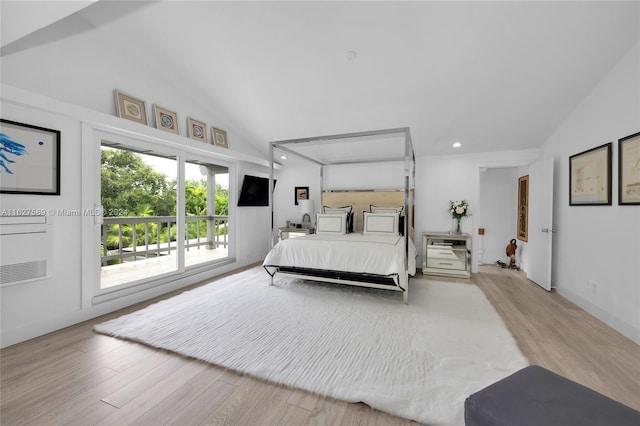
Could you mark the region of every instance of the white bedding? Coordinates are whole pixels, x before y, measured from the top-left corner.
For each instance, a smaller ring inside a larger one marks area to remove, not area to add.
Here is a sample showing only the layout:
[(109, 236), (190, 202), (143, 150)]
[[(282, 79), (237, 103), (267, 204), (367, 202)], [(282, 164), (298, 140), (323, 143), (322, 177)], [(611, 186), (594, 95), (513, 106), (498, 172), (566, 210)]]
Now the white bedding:
[[(275, 273), (278, 266), (305, 268), (385, 275), (401, 274), (405, 272), (405, 250), (404, 237), (400, 236), (378, 235), (365, 235), (357, 233), (339, 235), (311, 235), (283, 240), (273, 247), (264, 260), (263, 264), (270, 274)], [(408, 273), (413, 276), (416, 271), (416, 249), (413, 241), (409, 238), (409, 252)]]

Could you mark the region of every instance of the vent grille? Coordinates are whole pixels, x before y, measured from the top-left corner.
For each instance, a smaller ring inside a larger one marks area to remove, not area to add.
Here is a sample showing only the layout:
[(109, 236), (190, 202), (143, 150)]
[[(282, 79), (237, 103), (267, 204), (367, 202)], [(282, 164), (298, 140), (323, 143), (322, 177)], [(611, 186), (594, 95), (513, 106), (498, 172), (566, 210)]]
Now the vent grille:
[(35, 261), (3, 265), (0, 266), (0, 285), (11, 284), (27, 280), (46, 277), (46, 260), (41, 260)]

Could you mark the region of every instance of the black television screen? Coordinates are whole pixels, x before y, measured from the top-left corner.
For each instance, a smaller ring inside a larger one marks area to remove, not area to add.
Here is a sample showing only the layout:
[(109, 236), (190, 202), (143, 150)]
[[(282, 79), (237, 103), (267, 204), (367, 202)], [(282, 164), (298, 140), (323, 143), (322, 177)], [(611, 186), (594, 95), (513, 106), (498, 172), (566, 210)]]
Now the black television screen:
[[(237, 206), (268, 206), (268, 199), (269, 179), (265, 178), (248, 175), (245, 174)], [(274, 188), (276, 182), (274, 179)]]

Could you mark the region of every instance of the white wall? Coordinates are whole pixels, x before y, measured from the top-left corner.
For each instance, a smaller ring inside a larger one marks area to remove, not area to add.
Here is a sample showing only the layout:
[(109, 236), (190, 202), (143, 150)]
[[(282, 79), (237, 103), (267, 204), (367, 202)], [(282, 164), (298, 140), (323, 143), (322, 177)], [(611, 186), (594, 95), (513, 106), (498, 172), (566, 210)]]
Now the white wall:
[[(277, 183), (274, 194), (274, 203), (276, 215), (276, 226), (281, 227), (285, 226), (288, 220), (296, 223), (302, 223), (302, 213), (299, 212), (299, 208), (295, 204), (294, 192), (296, 187), (309, 187), (309, 197), (314, 203), (314, 207), (316, 211), (320, 211), (321, 207), (320, 180), (320, 166), (310, 162), (306, 163), (302, 162), (289, 166), (285, 164), (282, 169), (277, 172)], [(313, 214), (312, 216), (311, 220), (314, 221)]]
[[(480, 256), (477, 231), (479, 227), (487, 227), (485, 220), (492, 220), (484, 215), (480, 203), (480, 168), (514, 167), (529, 164), (538, 159), (539, 154), (538, 150), (523, 150), (473, 154), (464, 154), (445, 156), (425, 156), (416, 158), (416, 199), (415, 204), (416, 218), (415, 223), (417, 240), (423, 231), (448, 231), (453, 229), (453, 220), (448, 212), (448, 205), (449, 199), (455, 201), (465, 199), (470, 203), (471, 216), (462, 220), (462, 231), (472, 235), (472, 270), (477, 272), (477, 266)], [(417, 241), (421, 258), (421, 241)], [(517, 178), (513, 187), (516, 187)]]
[[(508, 264), (508, 259), (505, 252), (506, 247), (511, 239), (516, 238), (517, 224), (516, 216), (517, 208), (517, 182), (519, 177), (518, 168), (495, 168), (493, 169), (482, 169), (480, 173), (480, 190), (479, 195), (480, 205), (479, 214), (482, 226), (485, 230), (484, 236), (478, 235), (474, 236), (479, 251), (478, 258), (478, 263), (494, 264), (498, 259)], [(517, 242), (520, 249), (521, 242)]]
[[(98, 27), (91, 27), (91, 31), (83, 31), (77, 28), (70, 29), (68, 34), (41, 42), (33, 47), (13, 53), (3, 54), (0, 64), (2, 83), (110, 115), (115, 115), (116, 111), (113, 90), (117, 89), (145, 102), (150, 126), (155, 127), (152, 106), (156, 104), (177, 113), (180, 135), (187, 136), (186, 119), (190, 117), (208, 124), (209, 131), (212, 125), (227, 131), (229, 147), (239, 152), (261, 156), (242, 134), (237, 133), (238, 126), (227, 117), (224, 105), (204, 103), (200, 94), (193, 89), (187, 76), (170, 74), (167, 67), (147, 57), (145, 50), (138, 48), (136, 43), (119, 43), (120, 38), (111, 36), (109, 18), (105, 16), (105, 23)], [(144, 8), (143, 2), (130, 2), (120, 8), (123, 12), (129, 9)]]
[[(236, 223), (231, 224), (235, 246), (235, 262), (216, 269), (164, 284), (156, 288), (93, 306), (83, 307), (82, 258), (83, 239), (82, 226), (83, 217), (73, 216), (48, 215), (53, 242), (53, 267), (51, 277), (0, 288), (0, 346), (4, 347), (117, 309), (237, 268), (262, 259), (268, 250), (268, 208), (237, 209)], [(85, 145), (94, 142), (83, 140), (82, 123), (94, 123), (111, 128), (173, 141), (179, 146), (189, 143), (202, 149), (209, 155), (218, 151), (225, 162), (235, 161), (240, 172), (258, 172), (267, 170), (265, 160), (211, 146), (207, 146), (155, 129), (11, 87), (3, 85), (0, 99), (2, 118), (61, 131), (61, 195), (55, 196), (0, 194), (0, 208), (5, 209), (81, 210), (83, 206), (81, 154)], [(230, 191), (238, 185), (230, 179)]]
[[(238, 241), (238, 252), (243, 254), (249, 263), (262, 261), (271, 247), (270, 239), (271, 231), (271, 209), (267, 206), (255, 207), (247, 206), (239, 207), (235, 206), (235, 213), (238, 224), (236, 230), (236, 234)], [(269, 177), (269, 167), (262, 167), (248, 163), (242, 163), (239, 168), (238, 179), (238, 188), (240, 188), (245, 174), (250, 175), (267, 178)], [(237, 191), (236, 196), (234, 200), (230, 200), (230, 204), (237, 205), (239, 191)], [(276, 190), (280, 183), (279, 181), (276, 186)]]
[[(554, 226), (559, 230), (554, 236), (553, 275), (557, 291), (592, 314), (636, 341), (640, 343), (640, 206), (619, 206), (617, 192), (618, 178), (618, 139), (640, 131), (640, 41), (627, 54), (587, 96), (542, 147), (543, 156), (555, 156), (554, 215)], [(613, 142), (613, 206), (569, 206), (568, 193), (568, 158), (573, 155), (608, 142)]]

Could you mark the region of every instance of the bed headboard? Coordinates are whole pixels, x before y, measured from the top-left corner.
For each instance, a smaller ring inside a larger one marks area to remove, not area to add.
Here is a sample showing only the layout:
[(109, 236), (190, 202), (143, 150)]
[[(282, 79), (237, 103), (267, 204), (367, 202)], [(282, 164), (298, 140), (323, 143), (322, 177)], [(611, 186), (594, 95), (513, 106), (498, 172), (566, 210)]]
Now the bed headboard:
[[(322, 206), (337, 207), (352, 205), (354, 213), (355, 221), (354, 232), (362, 232), (363, 226), (363, 211), (369, 211), (369, 204), (385, 207), (393, 207), (404, 206), (405, 202), (405, 194), (404, 190), (342, 190), (338, 191), (324, 191), (322, 194)], [(408, 220), (409, 228), (409, 234), (413, 239), (414, 235), (414, 225), (413, 190), (409, 190), (409, 198), (408, 211), (405, 216)]]

